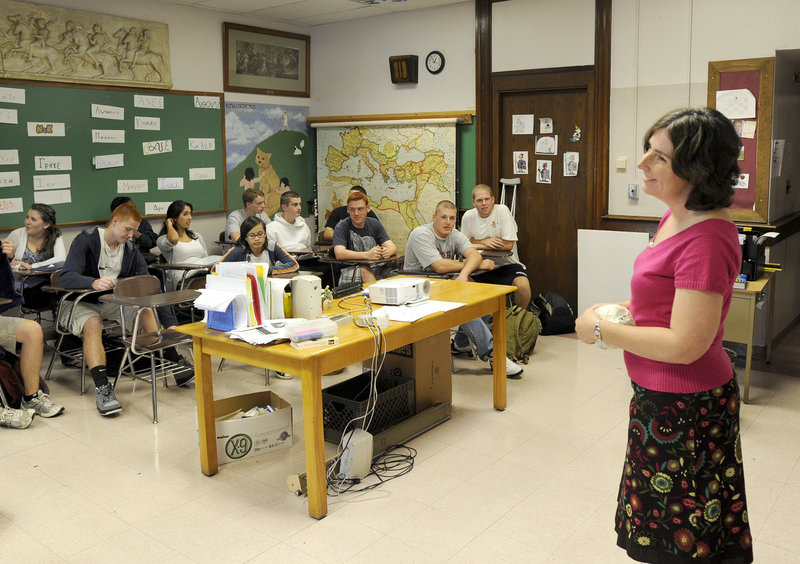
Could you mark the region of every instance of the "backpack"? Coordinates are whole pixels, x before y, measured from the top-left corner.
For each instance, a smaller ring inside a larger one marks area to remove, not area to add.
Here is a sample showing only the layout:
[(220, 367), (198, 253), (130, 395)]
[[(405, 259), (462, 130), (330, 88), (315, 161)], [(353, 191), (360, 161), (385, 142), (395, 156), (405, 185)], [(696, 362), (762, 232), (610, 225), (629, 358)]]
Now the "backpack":
[[(0, 347), (0, 385), (2, 388), (3, 395), (9, 406), (16, 409), (20, 408), (20, 402), (24, 393), (23, 382), (21, 375), (17, 370), (19, 363), (19, 359), (13, 354)], [(46, 393), (50, 391), (40, 376), (40, 389)]]
[(575, 331), (575, 316), (572, 309), (564, 298), (555, 292), (552, 291), (541, 294), (532, 301), (539, 311), (539, 316), (542, 326), (541, 335), (553, 335), (571, 333)]
[(541, 332), (542, 326), (539, 318), (532, 311), (515, 305), (506, 309), (506, 334), (507, 356), (513, 361), (527, 364), (530, 355), (533, 351), (538, 337)]

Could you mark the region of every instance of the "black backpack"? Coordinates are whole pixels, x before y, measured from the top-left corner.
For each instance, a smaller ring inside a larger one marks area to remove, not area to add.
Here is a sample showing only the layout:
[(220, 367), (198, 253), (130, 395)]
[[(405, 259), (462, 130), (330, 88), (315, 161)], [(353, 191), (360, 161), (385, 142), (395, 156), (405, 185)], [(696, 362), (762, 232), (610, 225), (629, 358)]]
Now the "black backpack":
[(564, 298), (555, 292), (550, 291), (542, 294), (533, 299), (533, 304), (539, 311), (539, 316), (542, 326), (541, 335), (553, 335), (571, 333), (575, 331), (575, 316), (572, 309)]

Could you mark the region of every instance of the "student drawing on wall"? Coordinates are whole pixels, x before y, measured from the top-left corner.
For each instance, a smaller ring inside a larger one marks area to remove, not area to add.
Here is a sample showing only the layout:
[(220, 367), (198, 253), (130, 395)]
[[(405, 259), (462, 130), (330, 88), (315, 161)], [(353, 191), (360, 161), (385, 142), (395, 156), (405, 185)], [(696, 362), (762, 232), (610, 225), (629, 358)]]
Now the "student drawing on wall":
[(243, 191), (249, 189), (256, 189), (255, 185), (261, 181), (261, 176), (255, 177), (254, 169), (252, 167), (248, 167), (245, 169), (244, 176), (240, 182), (240, 187), (242, 187)]
[(521, 171), (526, 171), (527, 167), (527, 164), (523, 156), (520, 153), (517, 163), (517, 168)]
[(551, 183), (551, 171), (548, 167), (549, 161), (537, 161), (538, 182), (543, 183)]

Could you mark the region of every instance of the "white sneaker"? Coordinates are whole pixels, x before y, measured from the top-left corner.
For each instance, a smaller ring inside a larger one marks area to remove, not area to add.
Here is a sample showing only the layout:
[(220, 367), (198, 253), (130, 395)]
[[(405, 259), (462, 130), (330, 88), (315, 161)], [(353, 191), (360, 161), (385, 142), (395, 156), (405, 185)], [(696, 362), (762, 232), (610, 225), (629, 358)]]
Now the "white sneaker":
[(23, 429), (28, 427), (31, 423), (35, 412), (31, 409), (16, 409), (3, 406), (0, 412), (0, 426), (4, 426), (17, 429)]
[[(505, 360), (506, 364), (505, 368), (506, 372), (507, 379), (521, 379), (523, 372), (523, 368), (518, 365), (506, 357)], [(493, 358), (489, 358), (490, 366), (493, 371)]]
[(64, 411), (64, 407), (54, 402), (41, 390), (39, 390), (36, 395), (32, 397), (30, 401), (26, 401), (23, 397), (21, 401), (21, 409), (30, 409), (34, 411), (36, 415), (46, 418), (53, 417), (60, 414)]

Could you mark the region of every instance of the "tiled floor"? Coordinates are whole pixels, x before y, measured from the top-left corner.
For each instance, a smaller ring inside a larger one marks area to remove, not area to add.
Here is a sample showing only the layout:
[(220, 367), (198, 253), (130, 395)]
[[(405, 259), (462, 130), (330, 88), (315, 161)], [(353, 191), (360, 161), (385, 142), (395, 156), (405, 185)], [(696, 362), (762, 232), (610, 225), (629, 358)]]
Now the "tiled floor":
[[(368, 493), (329, 499), (330, 514), (319, 522), (308, 517), (306, 501), (287, 491), (285, 477), (303, 469), (302, 416), (299, 381), (271, 379), (271, 388), (294, 406), (295, 442), (293, 448), (222, 466), (219, 474), (210, 478), (200, 474), (193, 389), (159, 389), (159, 425), (151, 424), (149, 388), (122, 382), (117, 392), (125, 410), (118, 417), (105, 419), (96, 414), (94, 395), (79, 396), (77, 370), (60, 369), (52, 382), (52, 397), (66, 405), (66, 414), (52, 420), (37, 418), (28, 430), (0, 429), (0, 561), (41, 562), (399, 562), (442, 562), (609, 563), (630, 561), (614, 544), (613, 523), (616, 490), (622, 466), (630, 388), (620, 353), (583, 345), (572, 336), (541, 337), (523, 380), (508, 382), (508, 409), (503, 413), (492, 410), (490, 375), (482, 365), (466, 360), (456, 360), (453, 418), (410, 443), (418, 452), (413, 472)], [(748, 496), (756, 562), (779, 563), (800, 562), (797, 509), (800, 504), (800, 328), (776, 349), (772, 366), (756, 363), (750, 404), (742, 406)], [(263, 371), (230, 363), (214, 382), (217, 397), (264, 389)]]

